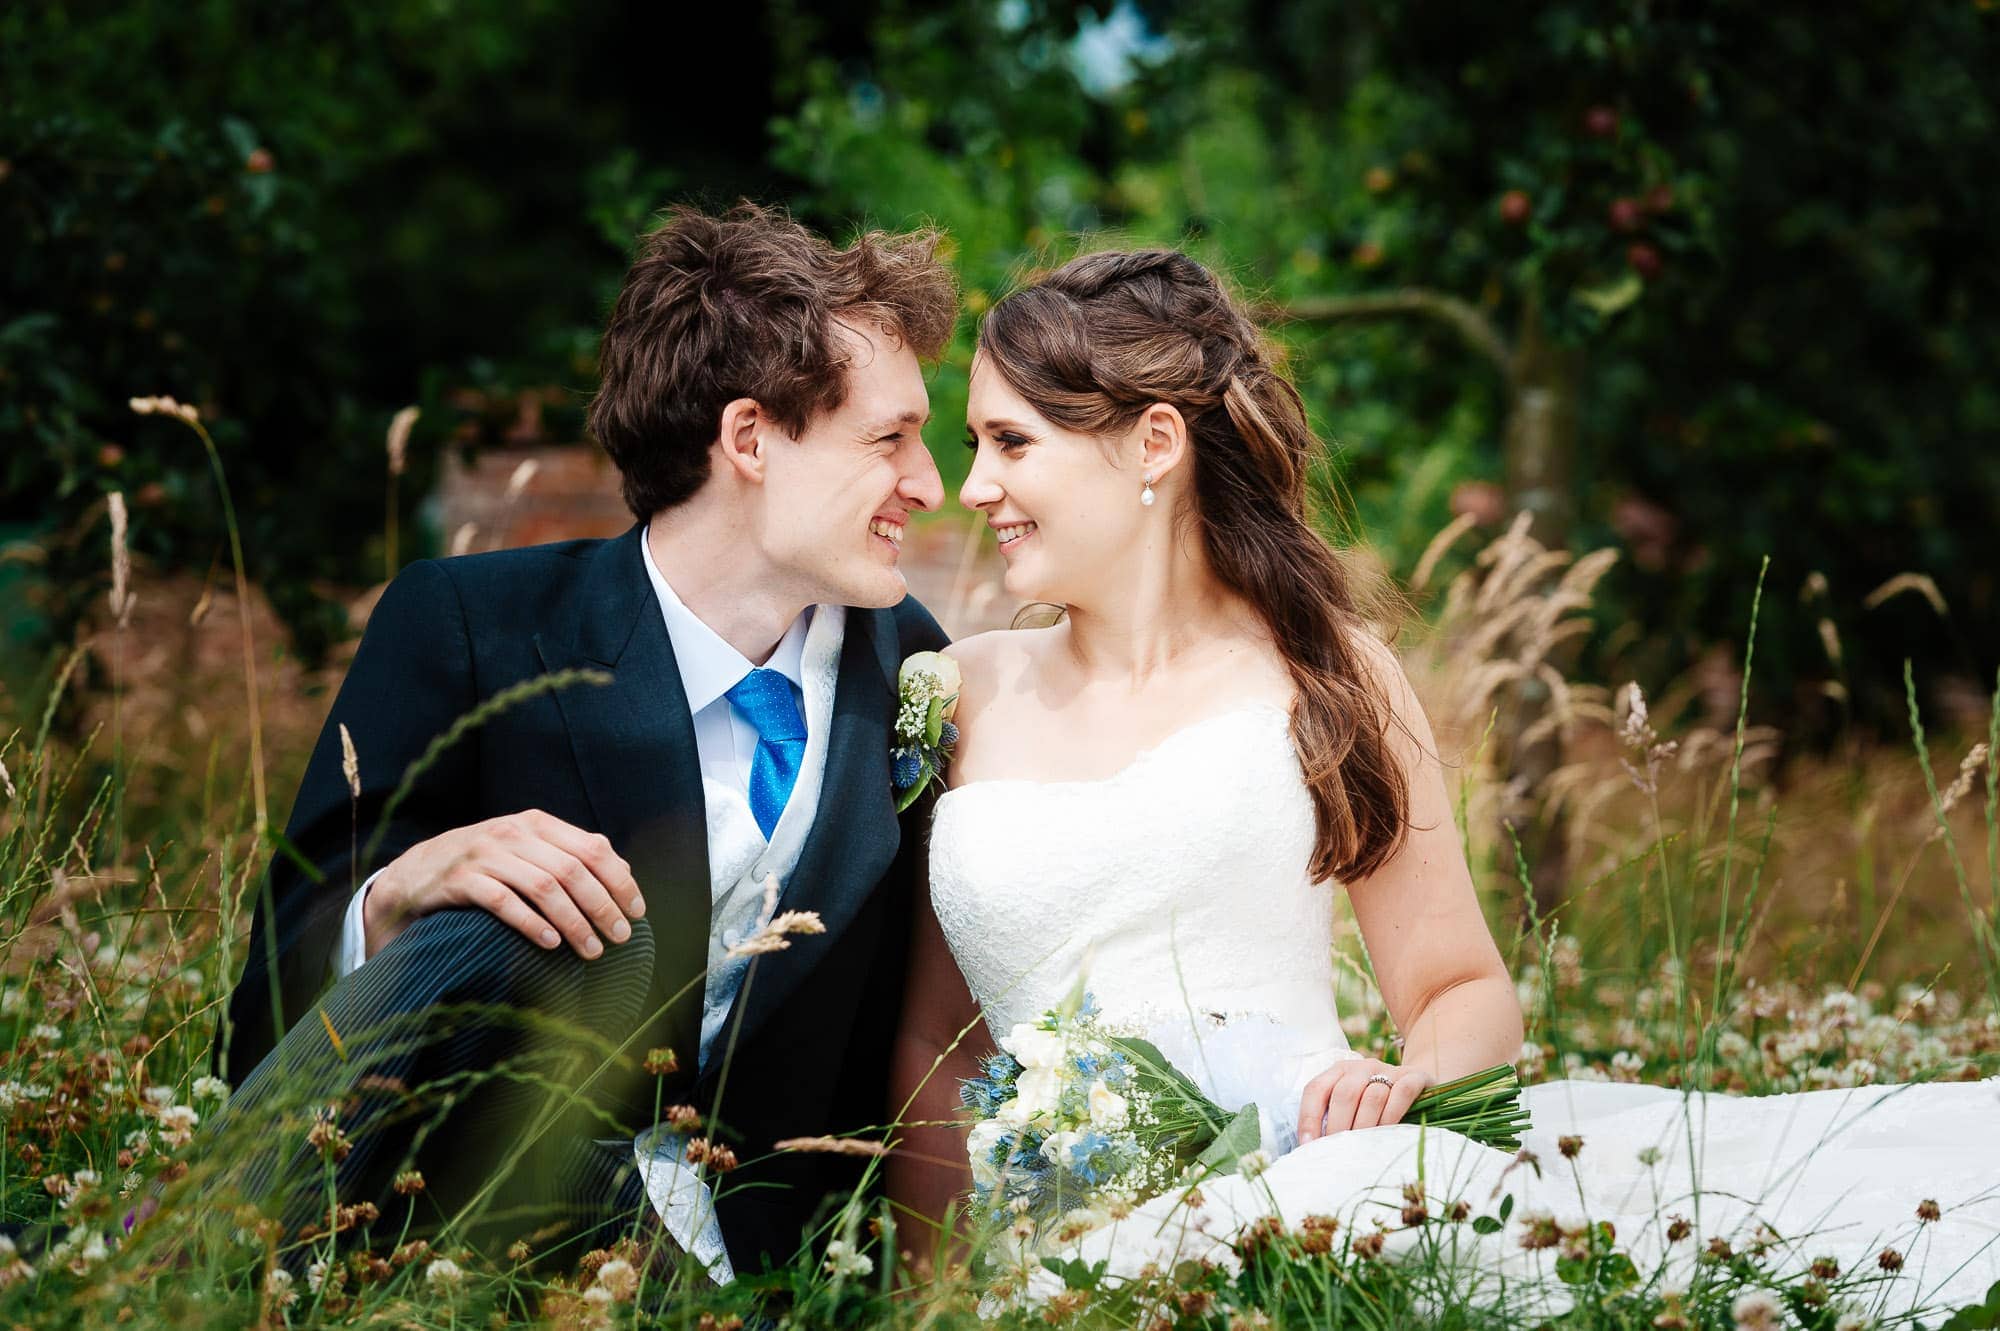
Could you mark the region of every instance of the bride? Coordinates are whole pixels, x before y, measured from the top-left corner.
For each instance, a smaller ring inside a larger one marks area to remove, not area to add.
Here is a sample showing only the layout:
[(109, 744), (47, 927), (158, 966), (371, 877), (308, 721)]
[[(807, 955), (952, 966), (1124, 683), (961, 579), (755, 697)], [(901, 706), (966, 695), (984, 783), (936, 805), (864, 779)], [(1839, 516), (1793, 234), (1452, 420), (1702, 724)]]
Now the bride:
[[(1192, 1256), (1227, 1261), (1227, 1240), (1261, 1216), (1393, 1217), (1419, 1177), (1432, 1204), (1461, 1197), (1482, 1214), (1512, 1195), (1510, 1225), (1481, 1241), (1483, 1266), (1501, 1277), (1535, 1272), (1548, 1258), (1535, 1236), (1607, 1219), (1634, 1260), (1686, 1274), (1710, 1239), (1761, 1244), (1788, 1270), (1830, 1255), (1848, 1272), (1924, 1243), (1888, 1303), (1967, 1303), (2000, 1277), (2000, 1082), (1878, 1087), (1746, 1099), (1641, 1086), (1556, 1081), (1527, 1089), (1526, 1158), (1399, 1122), (1424, 1088), (1516, 1058), (1524, 1033), (1515, 989), (1479, 910), (1429, 727), (1393, 654), (1377, 637), (1339, 558), (1307, 521), (1306, 481), (1317, 447), (1300, 400), (1238, 304), (1189, 256), (1160, 250), (1083, 256), (997, 304), (982, 324), (967, 407), (973, 465), (960, 497), (996, 530), (1011, 595), (1064, 607), (1054, 626), (981, 634), (949, 649), (962, 671), (958, 745), (930, 836), (930, 894), (916, 918), (893, 1090), (907, 1122), (943, 1124), (959, 1116), (956, 1088), (997, 1036), (1055, 1006), (1083, 979), (1108, 1021), (1145, 1032), (1225, 1110), (1258, 1103), (1271, 1167), (1156, 1200), (1079, 1240), (1080, 1255), (1122, 1274)], [(1401, 1045), (1394, 1065), (1349, 1050), (1336, 1011), (1330, 928), (1335, 891), (1346, 891)], [(934, 1221), (969, 1187), (963, 1128), (913, 1126), (891, 1160), (887, 1185), (898, 1204)], [(1925, 1227), (1915, 1213), (1928, 1200), (1943, 1218)], [(1392, 1255), (1411, 1229), (1383, 1235)]]

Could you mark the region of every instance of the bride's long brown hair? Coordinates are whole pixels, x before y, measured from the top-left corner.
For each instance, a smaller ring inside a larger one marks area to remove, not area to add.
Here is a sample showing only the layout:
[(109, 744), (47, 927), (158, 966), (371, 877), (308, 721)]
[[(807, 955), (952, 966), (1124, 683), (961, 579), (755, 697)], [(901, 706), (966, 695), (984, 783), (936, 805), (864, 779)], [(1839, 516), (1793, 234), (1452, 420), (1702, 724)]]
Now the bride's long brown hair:
[(1175, 250), (1148, 250), (1082, 255), (997, 303), (980, 326), (979, 351), (1051, 423), (1095, 436), (1123, 432), (1154, 402), (1175, 406), (1189, 427), (1193, 468), (1193, 512), (1208, 562), (1223, 583), (1257, 608), (1296, 684), (1291, 731), (1315, 809), (1317, 833), (1311, 868), (1316, 879), (1364, 877), (1386, 861), (1402, 841), (1408, 802), (1407, 777), (1386, 739), (1393, 710), (1358, 641), (1369, 629), (1352, 575), (1307, 516), (1308, 468), (1319, 447), (1298, 392), (1282, 372), (1258, 327), (1204, 265)]

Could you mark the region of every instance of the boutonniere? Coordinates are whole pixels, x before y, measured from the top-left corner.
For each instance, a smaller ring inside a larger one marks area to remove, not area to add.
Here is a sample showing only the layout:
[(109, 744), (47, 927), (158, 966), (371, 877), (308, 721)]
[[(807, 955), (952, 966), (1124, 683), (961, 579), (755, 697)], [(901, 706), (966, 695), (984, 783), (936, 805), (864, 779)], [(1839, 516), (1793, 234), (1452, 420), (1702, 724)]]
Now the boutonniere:
[(938, 652), (922, 652), (909, 656), (901, 665), (898, 676), (899, 703), (894, 729), (892, 756), (892, 783), (899, 813), (908, 808), (943, 770), (958, 739), (958, 730), (951, 720), (958, 700), (961, 682), (959, 667), (952, 659)]

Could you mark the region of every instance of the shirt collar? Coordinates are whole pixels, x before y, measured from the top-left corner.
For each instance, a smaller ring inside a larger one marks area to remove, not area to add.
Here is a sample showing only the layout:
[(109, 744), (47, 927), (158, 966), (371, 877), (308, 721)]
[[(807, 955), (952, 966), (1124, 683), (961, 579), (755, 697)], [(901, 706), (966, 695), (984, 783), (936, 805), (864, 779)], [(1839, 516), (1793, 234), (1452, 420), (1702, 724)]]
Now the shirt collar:
[[(699, 713), (724, 695), (756, 667), (688, 608), (675, 592), (652, 558), (646, 532), (642, 532), (639, 544), (645, 568), (659, 602), (691, 714)], [(764, 667), (781, 672), (795, 687), (802, 687), (804, 650), (813, 610), (809, 606), (789, 627)]]

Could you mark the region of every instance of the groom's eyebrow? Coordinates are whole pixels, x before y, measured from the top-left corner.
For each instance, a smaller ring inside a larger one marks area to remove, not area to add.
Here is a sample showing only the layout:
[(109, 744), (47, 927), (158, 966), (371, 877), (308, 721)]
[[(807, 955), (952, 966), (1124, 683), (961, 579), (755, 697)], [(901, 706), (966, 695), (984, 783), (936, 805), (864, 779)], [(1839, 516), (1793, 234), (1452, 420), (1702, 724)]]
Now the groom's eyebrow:
[(900, 427), (908, 426), (921, 428), (929, 423), (931, 416), (929, 412), (920, 413), (914, 410), (910, 410), (893, 417), (882, 419), (870, 424), (867, 428), (867, 432), (873, 434), (890, 432)]

